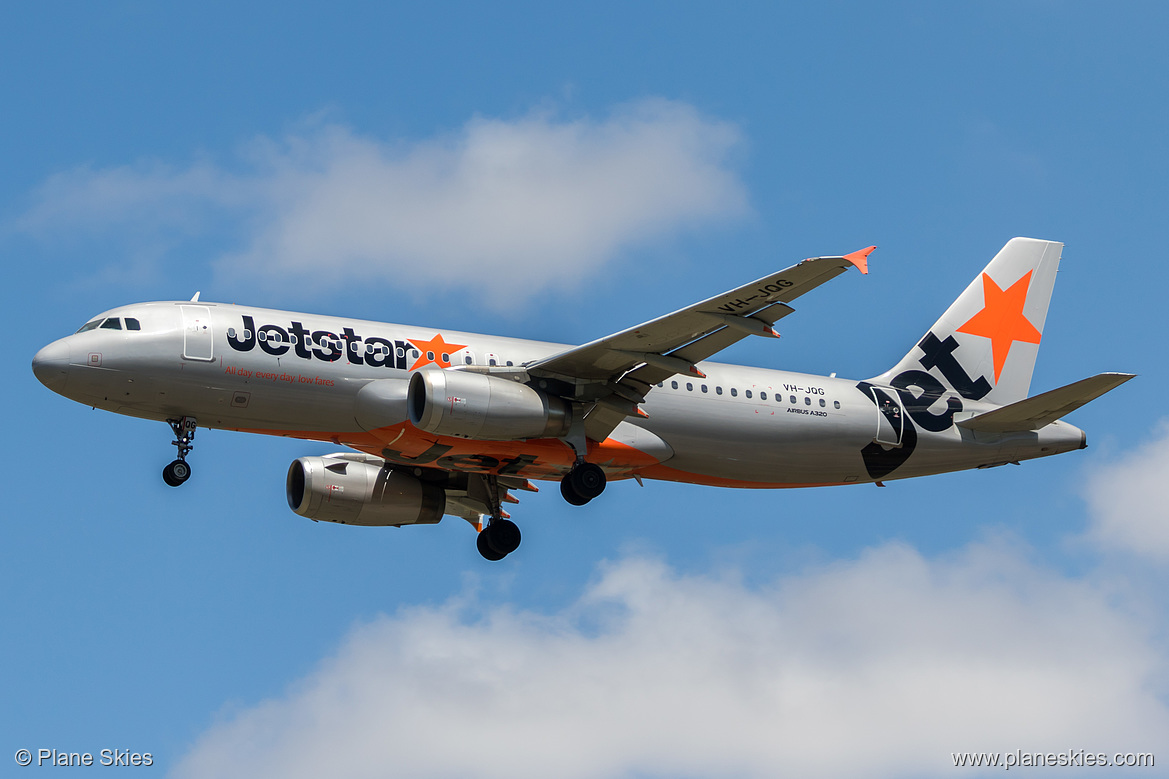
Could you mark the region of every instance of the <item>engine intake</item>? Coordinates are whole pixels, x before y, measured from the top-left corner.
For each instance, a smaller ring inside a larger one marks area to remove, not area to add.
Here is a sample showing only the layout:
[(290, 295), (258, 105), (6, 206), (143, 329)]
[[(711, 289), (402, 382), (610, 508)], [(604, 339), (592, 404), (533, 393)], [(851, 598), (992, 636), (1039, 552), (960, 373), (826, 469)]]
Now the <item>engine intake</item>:
[(311, 519), (347, 524), (373, 526), (398, 526), (410, 524), (431, 524), (439, 522), (445, 510), (445, 492), (441, 486), (421, 481), (409, 473), (363, 462), (336, 457), (302, 457), (292, 463), (287, 476), (286, 491), (289, 506), (298, 514)]
[(567, 434), (571, 418), (570, 405), (561, 398), (548, 395), (523, 384), (499, 377), (462, 371), (440, 370), (423, 370), (413, 374), (410, 382), (408, 402), (410, 421), (417, 427), (430, 433), (482, 440), (514, 440), (561, 436)]

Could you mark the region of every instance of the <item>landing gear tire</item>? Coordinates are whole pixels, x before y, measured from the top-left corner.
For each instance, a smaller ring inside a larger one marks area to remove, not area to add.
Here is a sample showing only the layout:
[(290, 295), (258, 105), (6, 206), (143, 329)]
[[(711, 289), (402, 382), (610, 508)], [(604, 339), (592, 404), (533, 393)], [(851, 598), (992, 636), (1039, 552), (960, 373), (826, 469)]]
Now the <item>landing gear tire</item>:
[(190, 466), (183, 459), (176, 459), (166, 466), (163, 470), (163, 480), (168, 486), (176, 487), (181, 485), (190, 478), (191, 472)]
[(482, 557), (490, 561), (498, 561), (517, 549), (521, 541), (521, 534), (517, 525), (509, 520), (503, 519), (496, 519), (480, 532), (477, 538), (477, 548)]
[(575, 492), (569, 481), (568, 476), (565, 476), (560, 483), (560, 490), (565, 501), (572, 505), (579, 506), (583, 506), (589, 502), (589, 498), (583, 498)]
[(506, 555), (497, 552), (489, 545), (489, 541), (486, 528), (478, 534), (476, 545), (479, 552), (484, 559), (492, 562), (502, 560)]
[(606, 479), (603, 469), (593, 463), (583, 462), (578, 464), (561, 479), (561, 492), (566, 501), (574, 505), (584, 505), (601, 494), (604, 490), (606, 485)]
[(176, 438), (172, 443), (176, 446), (178, 457), (163, 469), (163, 479), (166, 484), (173, 487), (178, 487), (187, 481), (191, 474), (191, 469), (184, 459), (194, 447), (192, 442), (197, 429), (197, 420), (189, 415), (176, 419), (166, 419)]

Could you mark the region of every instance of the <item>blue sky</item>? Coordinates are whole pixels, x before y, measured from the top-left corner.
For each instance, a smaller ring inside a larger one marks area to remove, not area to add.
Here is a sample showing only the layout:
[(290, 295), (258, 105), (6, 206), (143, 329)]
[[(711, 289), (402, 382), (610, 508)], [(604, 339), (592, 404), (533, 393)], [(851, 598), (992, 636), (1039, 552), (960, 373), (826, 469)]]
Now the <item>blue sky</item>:
[[(928, 776), (951, 770), (951, 751), (1149, 751), (1169, 765), (1169, 621), (1165, 569), (1169, 556), (1169, 432), (1159, 399), (1167, 378), (1160, 312), (1169, 275), (1161, 254), (1167, 205), (1165, 7), (1156, 3), (774, 4), (380, 5), (79, 3), (6, 8), (0, 18), (1, 251), (9, 322), (3, 465), (9, 484), (0, 556), (1, 762), (21, 747), (152, 752), (154, 776), (300, 775), (521, 776)], [(808, 257), (878, 245), (867, 277), (849, 273), (800, 300), (777, 342), (747, 339), (726, 360), (865, 379), (893, 365), (1012, 235), (1061, 240), (1066, 246), (1032, 387), (1036, 393), (1109, 369), (1141, 376), (1069, 418), (1089, 432), (1089, 450), (1020, 466), (863, 488), (747, 493), (660, 483), (617, 484), (587, 508), (567, 507), (553, 484), (512, 511), (525, 533), (521, 550), (499, 566), (480, 560), (465, 522), (385, 531), (312, 524), (287, 510), (282, 483), (290, 460), (330, 447), (200, 430), (191, 482), (175, 491), (159, 479), (171, 449), (165, 426), (89, 410), (48, 392), (30, 373), (32, 354), (101, 310), (138, 300), (202, 298), (576, 343), (625, 328)], [(476, 184), (513, 181), (505, 200), (474, 196)]]

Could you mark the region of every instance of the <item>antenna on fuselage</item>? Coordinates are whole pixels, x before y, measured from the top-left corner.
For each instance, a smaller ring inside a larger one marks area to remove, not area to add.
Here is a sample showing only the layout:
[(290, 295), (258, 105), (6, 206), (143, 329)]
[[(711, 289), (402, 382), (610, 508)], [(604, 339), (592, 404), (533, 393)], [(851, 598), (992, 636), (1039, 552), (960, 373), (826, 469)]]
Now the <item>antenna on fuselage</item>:
[(191, 299), (190, 302), (198, 302), (200, 297), (201, 291), (197, 291)]

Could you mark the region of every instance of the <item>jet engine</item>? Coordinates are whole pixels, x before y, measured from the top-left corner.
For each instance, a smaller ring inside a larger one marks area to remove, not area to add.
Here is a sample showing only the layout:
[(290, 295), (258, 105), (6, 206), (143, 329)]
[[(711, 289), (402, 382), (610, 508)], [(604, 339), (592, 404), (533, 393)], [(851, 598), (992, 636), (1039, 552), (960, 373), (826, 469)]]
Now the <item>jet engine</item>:
[(288, 502), (293, 511), (308, 518), (345, 524), (373, 526), (397, 526), (411, 524), (431, 524), (439, 522), (445, 510), (445, 492), (440, 485), (421, 481), (407, 472), (341, 456), (303, 457), (292, 462), (287, 476), (286, 489)]
[(561, 436), (567, 433), (571, 417), (570, 405), (561, 398), (547, 395), (528, 386), (505, 378), (463, 371), (425, 370), (413, 374), (409, 387), (408, 402), (410, 421), (417, 427), (430, 433), (480, 440), (513, 440)]

